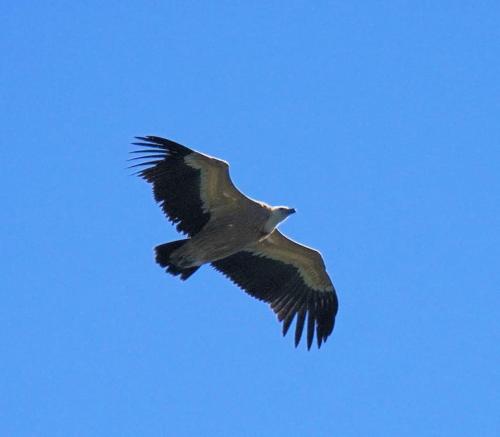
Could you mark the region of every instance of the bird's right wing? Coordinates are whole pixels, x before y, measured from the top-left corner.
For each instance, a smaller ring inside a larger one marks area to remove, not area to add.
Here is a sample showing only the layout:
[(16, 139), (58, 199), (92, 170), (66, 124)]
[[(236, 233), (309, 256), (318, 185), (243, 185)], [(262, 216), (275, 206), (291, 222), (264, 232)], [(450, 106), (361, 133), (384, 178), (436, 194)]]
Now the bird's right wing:
[(131, 167), (142, 166), (148, 166), (138, 172), (139, 176), (153, 185), (154, 197), (170, 220), (177, 225), (178, 230), (191, 236), (199, 232), (210, 219), (221, 208), (225, 208), (229, 205), (233, 204), (253, 201), (241, 193), (233, 184), (229, 175), (229, 166), (227, 162), (195, 151), (170, 140), (154, 136), (136, 137), (141, 141), (132, 144), (145, 148), (132, 152), (141, 154), (136, 159), (147, 160)]
[(318, 348), (332, 332), (338, 307), (338, 301), (334, 287), (326, 271), (323, 260), (319, 252), (289, 239), (276, 229), (269, 237), (231, 256), (212, 263), (214, 267), (251, 295), (268, 303), (283, 323), (283, 335), (286, 334), (295, 316), (297, 316), (295, 335), (295, 346), (299, 344), (307, 314), (307, 347), (311, 347), (315, 330)]

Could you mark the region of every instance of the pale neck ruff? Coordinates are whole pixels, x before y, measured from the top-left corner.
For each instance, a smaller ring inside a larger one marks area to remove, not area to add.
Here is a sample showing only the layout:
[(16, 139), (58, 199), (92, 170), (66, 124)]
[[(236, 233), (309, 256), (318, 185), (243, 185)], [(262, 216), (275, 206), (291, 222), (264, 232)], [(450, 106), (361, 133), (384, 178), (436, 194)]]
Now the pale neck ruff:
[(271, 215), (264, 225), (264, 230), (266, 233), (270, 233), (274, 230), (278, 223), (279, 223), (285, 219), (287, 217), (283, 217), (279, 210), (271, 211)]

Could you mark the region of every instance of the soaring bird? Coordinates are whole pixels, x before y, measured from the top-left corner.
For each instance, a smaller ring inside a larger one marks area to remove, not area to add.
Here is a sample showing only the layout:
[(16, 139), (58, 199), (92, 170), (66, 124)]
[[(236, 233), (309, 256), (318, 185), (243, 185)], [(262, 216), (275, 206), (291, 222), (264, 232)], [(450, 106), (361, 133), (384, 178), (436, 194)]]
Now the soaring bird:
[(294, 213), (295, 209), (284, 206), (271, 206), (248, 197), (239, 191), (231, 181), (228, 163), (224, 161), (193, 150), (168, 139), (155, 136), (135, 137), (139, 142), (132, 143), (142, 148), (131, 152), (140, 154), (133, 159), (145, 160), (131, 167), (145, 166), (137, 174), (152, 185), (155, 200), (159, 203), (167, 217), (181, 233), (186, 234), (188, 238), (162, 244), (155, 248), (156, 262), (170, 273), (185, 281), (204, 264), (210, 264), (216, 269), (253, 297), (268, 303), (283, 325), (283, 336), (287, 333), (295, 317), (295, 347), (299, 344), (307, 317), (307, 349), (311, 347), (315, 332), (318, 349), (333, 331), (338, 304), (335, 288), (326, 271), (324, 262), (319, 252), (289, 239), (276, 228), (278, 224)]

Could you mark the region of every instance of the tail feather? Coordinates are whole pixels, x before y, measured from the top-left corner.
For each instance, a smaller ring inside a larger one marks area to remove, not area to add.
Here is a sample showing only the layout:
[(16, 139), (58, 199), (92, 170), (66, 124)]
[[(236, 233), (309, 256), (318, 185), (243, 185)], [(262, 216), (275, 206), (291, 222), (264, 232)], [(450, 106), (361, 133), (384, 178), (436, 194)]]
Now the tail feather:
[(192, 267), (186, 268), (182, 268), (177, 266), (170, 261), (170, 257), (173, 252), (184, 244), (189, 240), (185, 239), (162, 244), (156, 247), (155, 246), (156, 261), (159, 265), (165, 268), (167, 272), (175, 276), (180, 276), (181, 280), (186, 280), (188, 278), (198, 270), (199, 266)]

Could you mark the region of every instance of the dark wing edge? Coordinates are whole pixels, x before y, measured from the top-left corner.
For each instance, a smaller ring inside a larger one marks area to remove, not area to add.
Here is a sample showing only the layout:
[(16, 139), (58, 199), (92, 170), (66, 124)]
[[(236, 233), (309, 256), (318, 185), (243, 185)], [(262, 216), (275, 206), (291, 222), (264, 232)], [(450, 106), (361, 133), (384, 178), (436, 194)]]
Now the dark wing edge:
[(305, 282), (294, 265), (255, 254), (250, 251), (241, 251), (233, 255), (212, 263), (212, 266), (253, 297), (268, 303), (277, 316), (278, 320), (283, 323), (283, 335), (286, 335), (296, 315), (297, 317), (295, 327), (295, 346), (297, 347), (300, 342), (307, 316), (307, 350), (311, 348), (315, 332), (318, 348), (325, 342), (333, 330), (338, 309), (338, 302), (335, 289), (326, 291), (314, 289)]
[(159, 204), (167, 217), (176, 227), (178, 231), (191, 236), (199, 232), (210, 219), (210, 213), (204, 211), (200, 191), (201, 178), (200, 171), (186, 164), (184, 157), (196, 152), (182, 145), (170, 140), (155, 136), (135, 137), (139, 141), (131, 144), (144, 148), (130, 152), (140, 155), (130, 160), (146, 160), (129, 168), (145, 166), (147, 167), (135, 173), (153, 185), (154, 198)]

